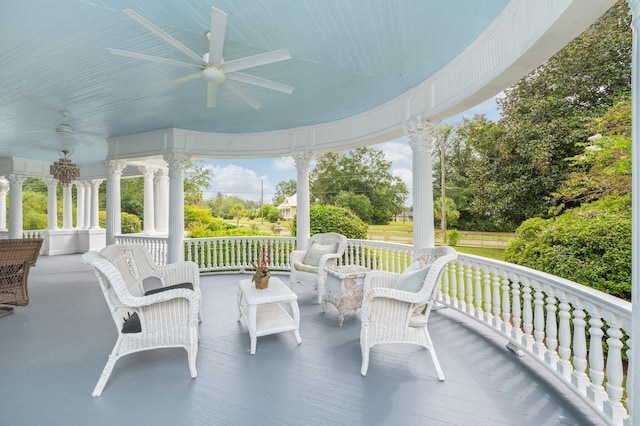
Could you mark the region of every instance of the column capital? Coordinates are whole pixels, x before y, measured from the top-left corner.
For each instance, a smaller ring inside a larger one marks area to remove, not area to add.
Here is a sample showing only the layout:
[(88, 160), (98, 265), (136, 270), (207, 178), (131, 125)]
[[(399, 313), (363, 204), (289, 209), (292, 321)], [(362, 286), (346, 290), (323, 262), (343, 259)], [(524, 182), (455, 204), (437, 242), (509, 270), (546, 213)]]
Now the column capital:
[(0, 193), (5, 193), (9, 191), (9, 183), (7, 180), (1, 179), (0, 180)]
[(291, 155), (295, 162), (297, 168), (298, 167), (308, 167), (313, 156), (312, 152), (308, 151), (295, 151)]
[(6, 177), (9, 182), (10, 185), (22, 185), (26, 179), (26, 176), (22, 175), (12, 174), (10, 174)]
[(183, 168), (185, 164), (190, 161), (191, 157), (187, 154), (182, 152), (173, 152), (164, 154), (163, 159), (168, 163), (170, 168), (179, 166)]
[(137, 167), (140, 173), (146, 178), (150, 178), (154, 177), (155, 174), (157, 169), (145, 166), (140, 166), (138, 167)]
[(417, 117), (416, 119), (408, 122), (404, 128), (405, 133), (409, 138), (409, 144), (414, 152), (425, 150), (430, 153), (433, 145), (432, 142), (435, 137), (437, 131), (438, 125), (437, 123), (427, 120), (421, 117)]
[(53, 186), (54, 188), (57, 187), (58, 183), (59, 183), (58, 179), (56, 179), (52, 177), (42, 177), (42, 179), (48, 187)]
[(121, 176), (122, 172), (126, 166), (127, 165), (126, 161), (118, 160), (107, 160), (103, 163), (107, 169), (110, 176), (119, 177)]
[(105, 179), (93, 179), (89, 181), (91, 186), (94, 188), (98, 188), (103, 181)]

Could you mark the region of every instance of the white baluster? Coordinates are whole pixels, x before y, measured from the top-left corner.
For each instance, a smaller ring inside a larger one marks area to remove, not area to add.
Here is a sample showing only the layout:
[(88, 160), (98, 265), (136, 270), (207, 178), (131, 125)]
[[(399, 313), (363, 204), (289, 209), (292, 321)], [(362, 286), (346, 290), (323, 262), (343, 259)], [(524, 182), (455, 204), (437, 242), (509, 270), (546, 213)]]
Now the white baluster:
[(574, 318), (573, 323), (574, 328), (573, 343), (573, 361), (574, 371), (572, 372), (571, 383), (577, 388), (582, 395), (586, 394), (586, 388), (589, 382), (589, 379), (586, 373), (587, 363), (586, 334), (585, 327), (586, 323), (584, 319), (585, 315), (584, 308), (581, 306), (575, 306), (573, 313)]
[(501, 330), (507, 336), (511, 334), (511, 311), (510, 288), (510, 284), (505, 271), (498, 271), (502, 278), (502, 304), (501, 302), (502, 317), (501, 315), (502, 321)]
[(547, 351), (545, 354), (545, 362), (550, 366), (552, 370), (556, 369), (558, 359), (558, 355), (556, 351), (558, 342), (557, 337), (558, 330), (557, 327), (556, 310), (557, 312), (556, 303), (556, 299), (554, 295), (551, 294), (547, 296), (546, 310), (547, 310), (545, 333), (546, 331), (546, 339)]
[(607, 396), (602, 384), (604, 379), (604, 360), (602, 344), (603, 331), (602, 329), (603, 323), (600, 317), (592, 316), (589, 321), (590, 327), (589, 331), (590, 335), (589, 356), (589, 375), (591, 379), (591, 383), (587, 388), (587, 396), (595, 405), (599, 410), (603, 410), (603, 403)]
[(606, 389), (608, 394), (608, 398), (604, 403), (604, 413), (611, 419), (613, 424), (620, 424), (627, 414), (625, 409), (621, 402), (623, 391), (622, 385), (623, 381), (622, 354), (622, 350), (623, 344), (621, 339), (623, 335), (618, 325), (611, 322), (607, 333), (609, 337), (607, 340), (608, 348), (606, 368), (607, 380)]
[(545, 327), (543, 294), (540, 290), (535, 290), (534, 297), (534, 314), (533, 321), (534, 329), (533, 333), (535, 340), (533, 351), (539, 358), (543, 359), (545, 352), (544, 340), (545, 336), (544, 327)]
[(492, 305), (493, 321), (492, 326), (497, 330), (501, 330), (501, 317), (500, 319), (501, 308), (500, 304), (501, 300), (501, 281), (495, 269), (491, 268), (492, 278)]
[(558, 352), (559, 356), (558, 371), (565, 380), (570, 381), (573, 368), (570, 361), (571, 351), (571, 324), (570, 305), (565, 301), (561, 301), (559, 305), (559, 314), (558, 314), (560, 323), (559, 326), (559, 345)]
[(484, 301), (484, 311), (483, 313), (484, 317), (484, 321), (488, 324), (492, 324), (493, 315), (492, 314), (492, 302), (491, 279), (490, 273), (486, 268), (484, 271), (484, 295), (483, 293)]

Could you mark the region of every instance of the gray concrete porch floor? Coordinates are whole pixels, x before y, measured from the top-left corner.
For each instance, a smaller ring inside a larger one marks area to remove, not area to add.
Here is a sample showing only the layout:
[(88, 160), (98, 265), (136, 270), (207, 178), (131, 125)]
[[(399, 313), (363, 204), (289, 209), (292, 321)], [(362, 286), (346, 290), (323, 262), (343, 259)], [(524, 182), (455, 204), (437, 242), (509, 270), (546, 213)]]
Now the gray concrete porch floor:
[(331, 305), (325, 313), (315, 302), (315, 289), (296, 285), (301, 315), (301, 345), (297, 345), (292, 332), (258, 338), (256, 355), (250, 355), (247, 328), (238, 319), (236, 302), (237, 280), (249, 276), (234, 274), (202, 276), (203, 318), (197, 363), (198, 377), (191, 380), (184, 349), (164, 349), (132, 354), (119, 360), (100, 398), (90, 397), (117, 335), (92, 269), (80, 263), (80, 255), (41, 256), (28, 278), (32, 304), (0, 319), (0, 424), (13, 425), (366, 425), (579, 425), (602, 424), (579, 399), (561, 387), (531, 359), (517, 357), (505, 348), (503, 339), (450, 309), (437, 310), (430, 318), (430, 329), (447, 381), (439, 382), (427, 351), (410, 345), (381, 345), (373, 348), (367, 377), (360, 376), (359, 315), (346, 316), (343, 328), (337, 327), (337, 312)]

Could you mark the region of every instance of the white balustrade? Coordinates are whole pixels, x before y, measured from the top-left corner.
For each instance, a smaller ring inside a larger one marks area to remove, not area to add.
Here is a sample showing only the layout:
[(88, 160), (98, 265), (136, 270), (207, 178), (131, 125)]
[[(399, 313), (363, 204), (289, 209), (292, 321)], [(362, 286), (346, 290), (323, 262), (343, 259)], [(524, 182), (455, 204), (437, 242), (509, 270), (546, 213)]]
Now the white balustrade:
[[(442, 281), (439, 302), (472, 318), (493, 330), (507, 340), (509, 347), (519, 354), (526, 355), (550, 370), (570, 389), (586, 401), (609, 424), (616, 425), (629, 424), (628, 409), (623, 405), (625, 388), (624, 355), (631, 356), (631, 303), (570, 281), (548, 274), (516, 265), (477, 256), (459, 254), (458, 260), (449, 265)], [(199, 264), (201, 272), (241, 271), (254, 270), (252, 263), (261, 244), (271, 244), (270, 270), (289, 271), (289, 253), (297, 247), (294, 237), (260, 237), (185, 238), (185, 258)], [(407, 245), (367, 240), (349, 240), (345, 254), (338, 264), (348, 264), (400, 273), (411, 263), (413, 248)], [(151, 249), (156, 259), (166, 259), (166, 239), (136, 236), (118, 236), (118, 243), (133, 242), (142, 243)]]

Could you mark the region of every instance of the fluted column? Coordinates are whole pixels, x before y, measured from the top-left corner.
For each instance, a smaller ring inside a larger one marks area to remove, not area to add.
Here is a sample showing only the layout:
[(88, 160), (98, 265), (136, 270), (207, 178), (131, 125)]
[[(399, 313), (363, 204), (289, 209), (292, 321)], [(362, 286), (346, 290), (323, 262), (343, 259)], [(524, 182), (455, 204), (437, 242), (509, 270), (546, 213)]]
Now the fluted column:
[(142, 173), (144, 182), (143, 199), (143, 233), (147, 235), (155, 233), (155, 219), (154, 188), (154, 179), (155, 169), (147, 167), (138, 167), (138, 170)]
[(23, 238), (23, 217), (22, 194), (23, 184), (26, 176), (10, 174), (7, 178), (9, 182), (9, 227), (9, 239), (19, 239)]
[(63, 185), (63, 224), (62, 229), (68, 230), (69, 229), (73, 229), (73, 221), (72, 198), (72, 185)]
[(43, 178), (43, 179), (47, 186), (48, 203), (47, 216), (47, 230), (55, 230), (59, 229), (57, 221), (58, 220), (57, 211), (57, 190), (58, 180), (54, 178)]
[(307, 151), (299, 151), (292, 154), (296, 164), (297, 176), (297, 217), (296, 221), (297, 249), (304, 250), (310, 237), (310, 201), (309, 178), (309, 169), (312, 153)]
[(106, 196), (106, 245), (114, 244), (115, 240), (115, 235), (121, 234), (121, 197), (120, 180), (122, 172), (126, 166), (126, 161), (108, 160), (104, 163), (107, 169)]
[(169, 192), (169, 178), (166, 170), (158, 169), (156, 172), (154, 180), (156, 191), (156, 195), (154, 198), (155, 204), (155, 211), (156, 215), (155, 220), (156, 231), (159, 233), (166, 234), (168, 229)]
[[(637, 235), (640, 230), (640, 191), (636, 190), (640, 187), (640, 76), (640, 0), (628, 0), (633, 17), (632, 22), (632, 76), (631, 80), (632, 90), (632, 183), (633, 189), (632, 194), (632, 235)], [(632, 292), (632, 306), (631, 349), (629, 372), (627, 377), (628, 409), (635, 420), (632, 424), (637, 424), (640, 411), (640, 380), (637, 375), (640, 371), (640, 348), (636, 347), (640, 345), (640, 245), (637, 238), (632, 238)]]
[(84, 210), (85, 206), (85, 187), (84, 182), (76, 181), (75, 184), (77, 193), (76, 200), (76, 229), (83, 229), (84, 225), (85, 218), (85, 214)]
[(7, 225), (6, 216), (7, 212), (6, 207), (7, 207), (6, 200), (7, 193), (9, 192), (9, 185), (8, 181), (4, 180), (0, 180), (0, 231), (4, 231), (7, 230)]
[(91, 188), (90, 225), (90, 229), (100, 229), (99, 222), (99, 187), (103, 180), (101, 179), (94, 179), (90, 181)]
[(435, 229), (434, 224), (432, 168), (431, 153), (436, 129), (435, 125), (419, 117), (409, 123), (405, 131), (409, 137), (409, 143), (412, 149), (413, 189), (413, 224), (414, 248), (417, 249), (435, 246)]
[(168, 246), (167, 263), (176, 263), (184, 260), (184, 252), (183, 248), (184, 232), (184, 168), (190, 159), (188, 155), (183, 153), (171, 153), (164, 156), (169, 166), (169, 209), (168, 232)]

